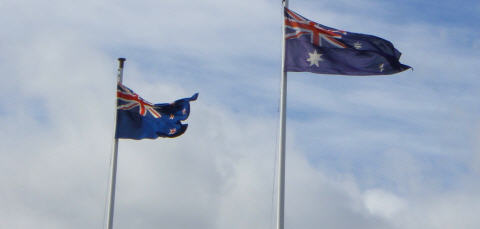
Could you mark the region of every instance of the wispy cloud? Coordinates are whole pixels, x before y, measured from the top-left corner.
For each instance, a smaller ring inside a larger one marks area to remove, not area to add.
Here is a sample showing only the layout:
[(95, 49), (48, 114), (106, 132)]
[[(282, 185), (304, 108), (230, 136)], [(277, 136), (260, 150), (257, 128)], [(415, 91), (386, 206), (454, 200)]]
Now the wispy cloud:
[[(269, 228), (273, 221), (272, 197), (278, 122), (277, 118), (280, 64), (281, 5), (266, 1), (244, 1), (230, 2), (209, 0), (205, 1), (138, 1), (134, 3), (119, 3), (112, 1), (51, 1), (47, 4), (33, 1), (8, 1), (0, 4), (0, 11), (7, 20), (1, 21), (0, 72), (2, 81), (0, 96), (1, 154), (0, 222), (7, 228), (101, 228), (103, 224), (113, 123), (116, 57), (126, 56), (125, 82), (150, 102), (168, 102), (200, 91), (199, 100), (193, 103), (189, 129), (180, 138), (142, 141), (121, 141), (115, 228), (156, 228), (160, 225), (167, 228)], [(475, 3), (470, 9), (460, 7), (448, 14), (456, 20), (448, 20), (440, 17), (450, 6), (450, 0), (441, 4), (366, 1), (325, 3), (316, 1), (295, 1), (290, 5), (305, 16), (327, 25), (356, 32), (371, 33), (391, 40), (404, 54), (401, 60), (416, 70), (389, 77), (342, 77), (295, 73), (289, 73), (287, 164), (287, 228), (318, 228), (319, 224), (334, 228), (477, 228), (480, 222), (474, 214), (478, 201), (479, 122), (477, 66), (479, 41), (473, 20), (456, 18), (461, 13), (475, 20)], [(425, 15), (417, 6), (430, 6)]]

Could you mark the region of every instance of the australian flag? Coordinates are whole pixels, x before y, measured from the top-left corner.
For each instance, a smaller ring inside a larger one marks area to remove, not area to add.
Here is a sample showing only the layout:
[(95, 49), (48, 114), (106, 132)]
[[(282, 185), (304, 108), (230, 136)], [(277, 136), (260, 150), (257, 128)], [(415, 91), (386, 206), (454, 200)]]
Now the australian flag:
[(119, 83), (117, 86), (117, 114), (115, 138), (137, 139), (136, 140), (147, 138), (152, 139), (159, 137), (176, 137), (182, 134), (186, 131), (188, 125), (180, 122), (188, 118), (190, 111), (190, 101), (197, 100), (198, 92), (189, 98), (180, 99), (172, 103), (153, 104), (143, 99), (137, 94), (125, 86)]
[(286, 33), (285, 36), (285, 71), (296, 72), (308, 72), (326, 74), (351, 75), (383, 75), (394, 74), (408, 69), (411, 67), (398, 62), (401, 54), (390, 41), (371, 35), (353, 33), (339, 30), (322, 25), (309, 20), (287, 8), (284, 8)]

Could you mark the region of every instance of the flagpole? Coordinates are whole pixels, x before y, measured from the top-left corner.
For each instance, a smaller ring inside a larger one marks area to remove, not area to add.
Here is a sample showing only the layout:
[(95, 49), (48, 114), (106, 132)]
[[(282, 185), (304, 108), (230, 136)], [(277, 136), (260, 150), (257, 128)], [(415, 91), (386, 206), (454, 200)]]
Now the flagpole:
[[(278, 200), (277, 209), (277, 229), (284, 229), (284, 216), (285, 194), (285, 156), (286, 128), (286, 112), (287, 78), (287, 73), (285, 70), (285, 23), (283, 18), (282, 23), (282, 68), (281, 87), (280, 94), (281, 92), (280, 103), (280, 127), (279, 136), (278, 169), (278, 191), (277, 202)], [(288, 7), (288, 0), (283, 0), (283, 7)], [(282, 15), (284, 15), (284, 10), (282, 7)]]
[[(110, 178), (109, 199), (109, 206), (107, 218), (108, 218), (107, 227), (107, 229), (111, 229), (113, 228), (114, 206), (115, 199), (116, 179), (117, 168), (118, 150), (118, 139), (114, 137), (114, 144), (111, 163), (111, 174)], [(124, 62), (127, 60), (124, 58), (118, 58), (119, 64), (117, 76), (117, 83), (122, 83), (123, 79), (123, 74)], [(116, 130), (116, 122), (117, 116), (116, 111), (117, 103), (116, 101), (115, 112), (114, 134), (115, 136)], [(117, 102), (116, 95), (115, 97), (115, 98)]]

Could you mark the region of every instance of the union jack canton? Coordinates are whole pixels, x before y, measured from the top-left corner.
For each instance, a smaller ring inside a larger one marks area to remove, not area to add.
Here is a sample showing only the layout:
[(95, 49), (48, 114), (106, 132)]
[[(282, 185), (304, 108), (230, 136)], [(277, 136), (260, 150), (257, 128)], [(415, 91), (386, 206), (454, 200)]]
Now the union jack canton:
[(392, 43), (384, 39), (371, 35), (348, 32), (328, 27), (309, 20), (288, 8), (284, 8), (285, 18), (285, 71), (298, 72), (309, 72), (327, 74), (350, 75), (384, 75), (397, 73), (410, 68), (409, 66), (401, 64), (399, 60), (401, 53), (395, 49)]
[(121, 101), (126, 103), (118, 106), (117, 109), (125, 110), (129, 110), (135, 108), (135, 107), (139, 107), (139, 114), (142, 116), (146, 116), (147, 112), (149, 112), (152, 116), (156, 118), (160, 118), (161, 114), (156, 111), (153, 107), (154, 105), (147, 101), (146, 101), (137, 94), (133, 92), (133, 91), (121, 84), (118, 85), (117, 94), (117, 98)]
[(189, 98), (180, 99), (172, 103), (153, 104), (143, 99), (137, 94), (127, 87), (119, 83), (117, 86), (117, 105), (116, 138), (139, 139), (147, 138), (154, 139), (158, 137), (176, 137), (184, 133), (187, 128), (188, 124), (182, 124), (181, 121), (186, 120), (190, 112), (190, 106), (189, 102), (197, 99), (198, 93)]

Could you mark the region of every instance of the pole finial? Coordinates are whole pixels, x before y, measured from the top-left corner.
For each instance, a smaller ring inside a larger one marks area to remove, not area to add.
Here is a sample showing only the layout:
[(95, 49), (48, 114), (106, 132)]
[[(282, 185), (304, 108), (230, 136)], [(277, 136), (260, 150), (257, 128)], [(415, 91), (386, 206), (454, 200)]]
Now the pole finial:
[(119, 63), (119, 67), (122, 68), (124, 67), (124, 63), (126, 60), (126, 58), (121, 57), (119, 58), (118, 59)]

